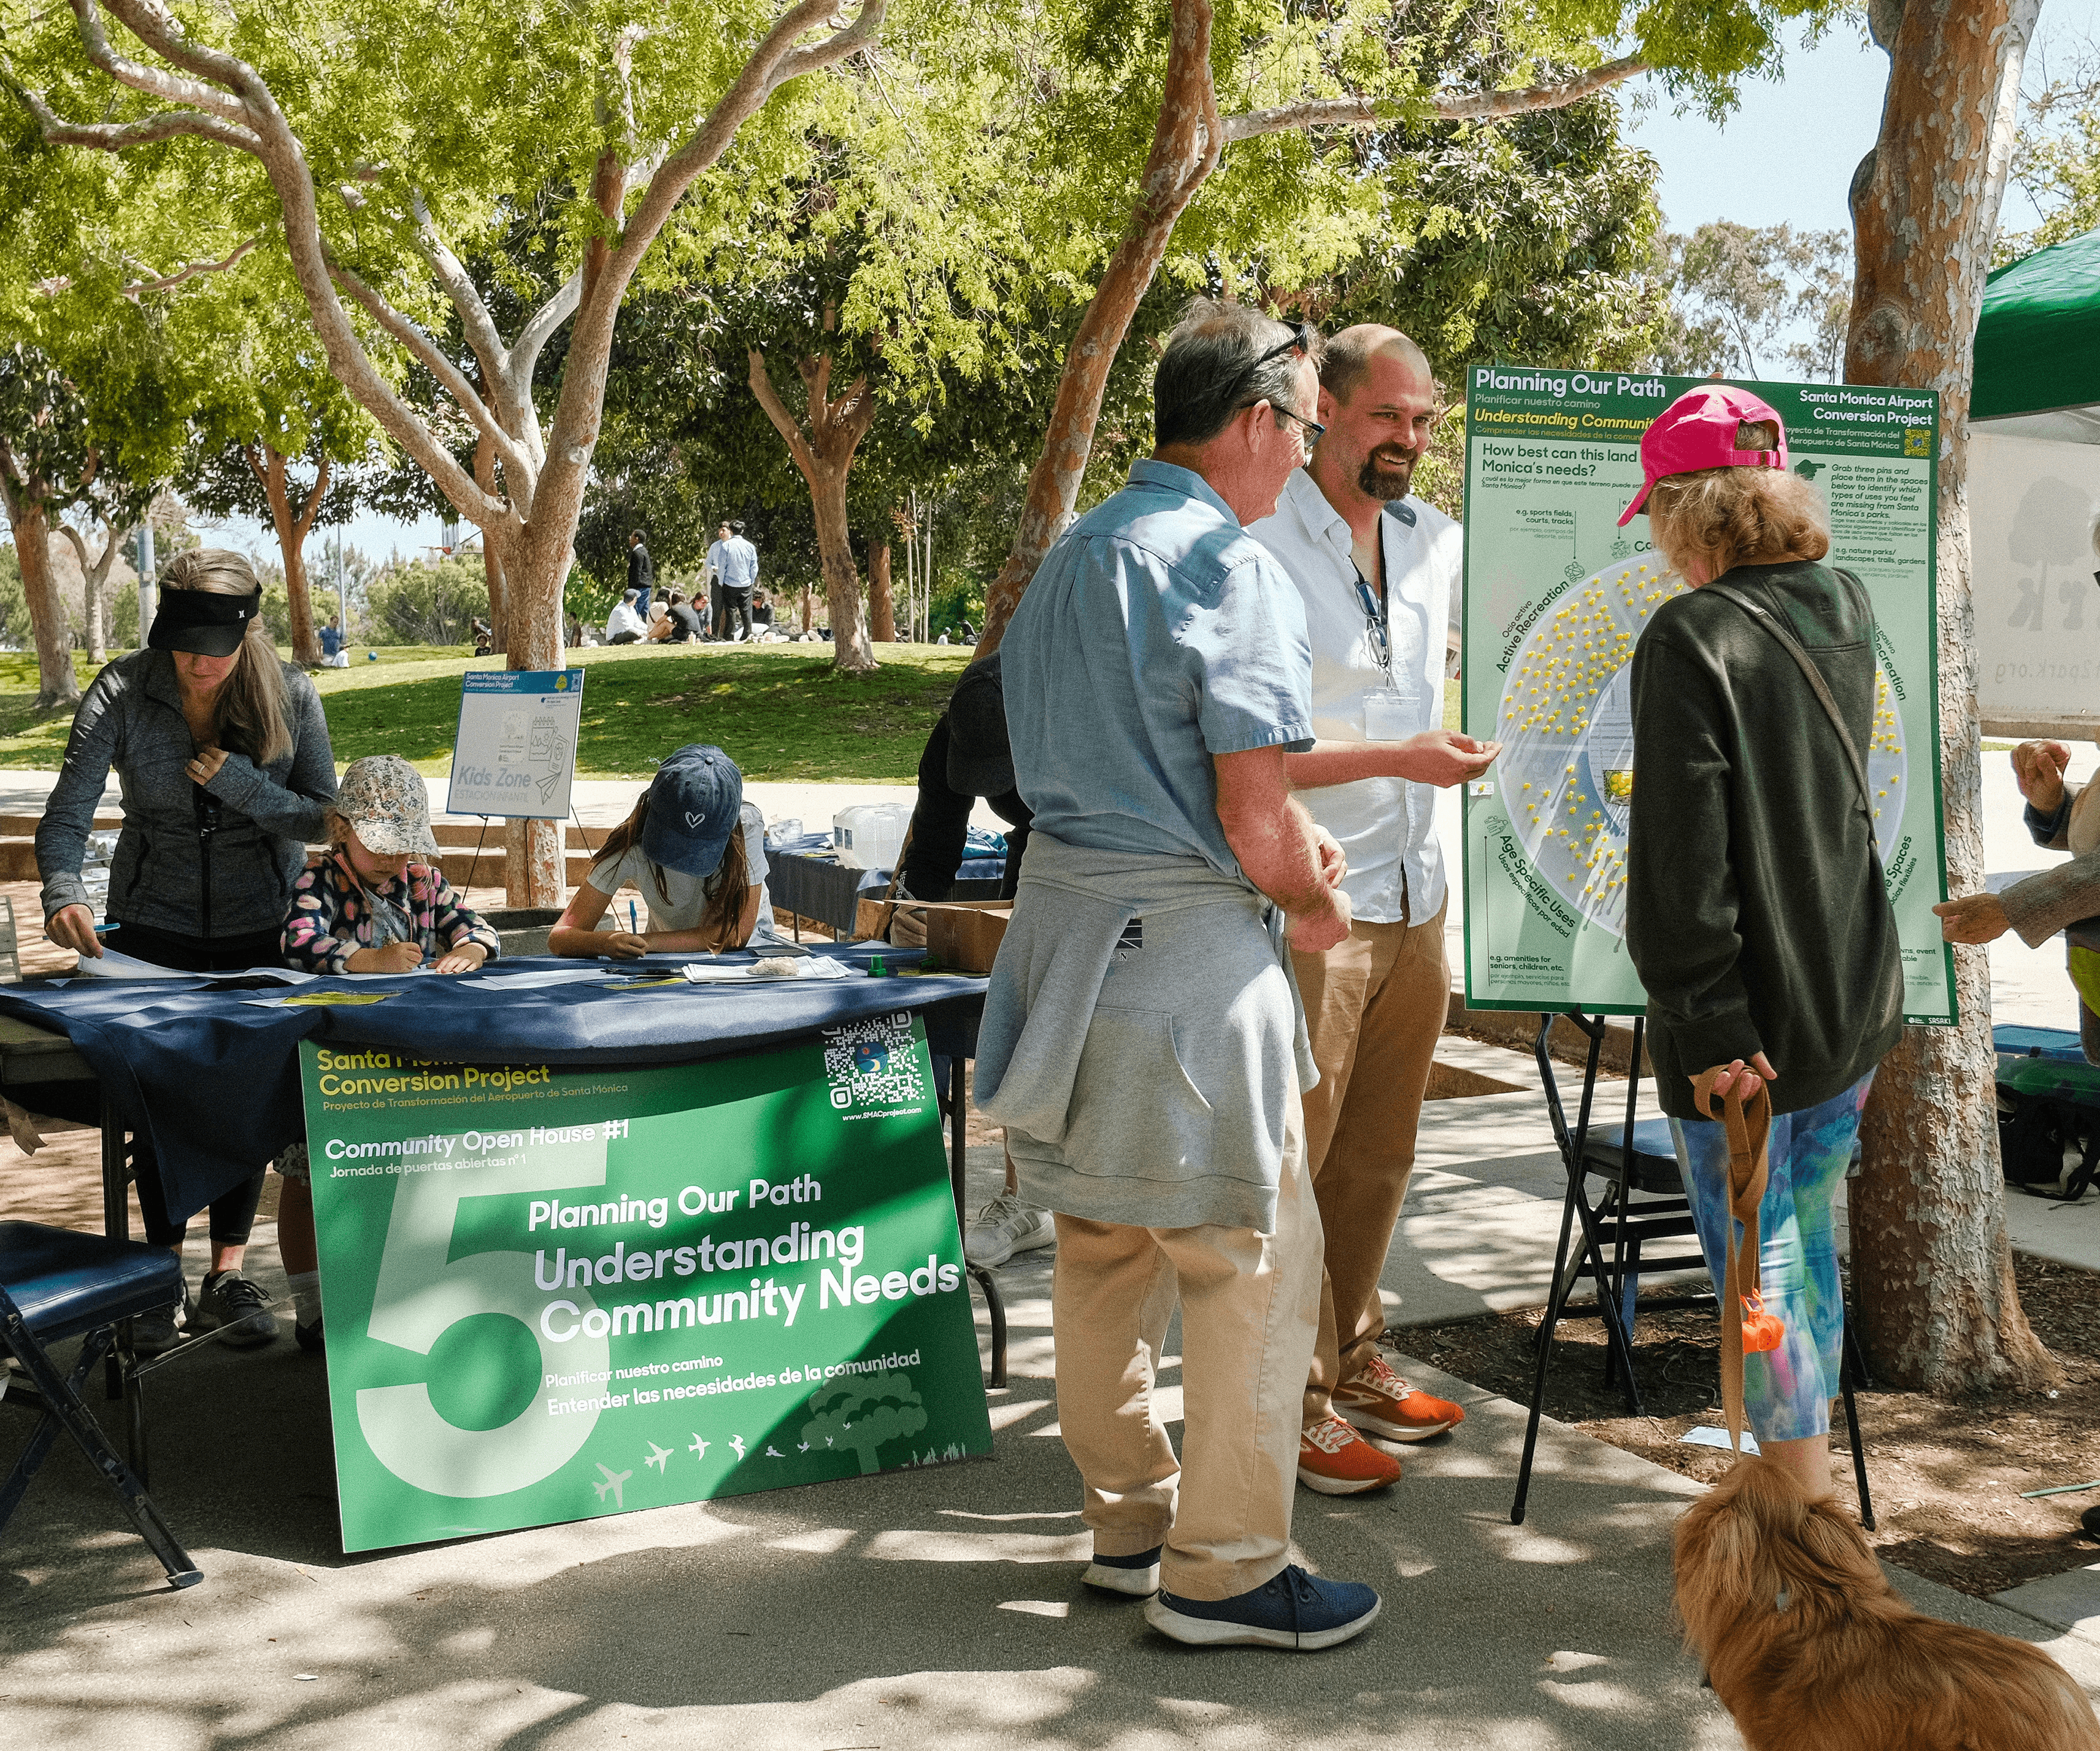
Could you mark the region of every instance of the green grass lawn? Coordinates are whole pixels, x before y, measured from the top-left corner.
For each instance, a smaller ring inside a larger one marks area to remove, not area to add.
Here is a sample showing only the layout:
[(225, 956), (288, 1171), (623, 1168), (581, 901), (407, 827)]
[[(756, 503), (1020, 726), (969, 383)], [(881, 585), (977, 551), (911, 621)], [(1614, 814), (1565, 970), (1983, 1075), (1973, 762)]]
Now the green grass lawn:
[[(827, 646), (773, 645), (753, 647), (704, 645), (666, 649), (598, 648), (571, 653), (570, 662), (586, 670), (577, 770), (589, 777), (647, 777), (664, 755), (689, 741), (720, 744), (753, 780), (913, 783), (924, 742), (970, 654), (962, 647), (882, 646), (876, 673), (849, 677), (832, 671)], [(461, 676), (468, 668), (501, 668), (501, 661), (433, 647), (380, 647), (377, 663), (355, 648), (351, 668), (316, 675), (338, 763), (378, 752), (401, 754), (428, 774), (448, 769), (457, 721)], [(33, 655), (0, 652), (0, 768), (55, 767), (62, 758), (69, 718), (38, 719), (31, 708), (37, 685)], [(83, 687), (93, 677), (84, 660), (76, 662)]]

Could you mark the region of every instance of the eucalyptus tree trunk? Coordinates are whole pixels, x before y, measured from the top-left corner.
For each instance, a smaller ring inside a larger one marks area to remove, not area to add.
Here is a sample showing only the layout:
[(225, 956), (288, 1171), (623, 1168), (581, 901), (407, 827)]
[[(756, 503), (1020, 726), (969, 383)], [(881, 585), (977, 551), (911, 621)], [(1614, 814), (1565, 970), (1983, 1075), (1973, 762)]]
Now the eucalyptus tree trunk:
[(70, 524), (61, 524), (60, 530), (73, 546), (82, 574), (86, 646), (89, 662), (98, 668), (108, 661), (107, 646), (110, 619), (109, 577), (116, 559), (132, 531), (113, 523), (105, 523), (103, 548), (99, 555), (90, 561), (83, 534)]
[[(847, 479), (857, 448), (872, 425), (876, 407), (866, 376), (858, 377), (836, 397), (830, 393), (832, 356), (822, 351), (796, 361), (807, 391), (806, 425), (797, 421), (781, 400), (772, 383), (762, 354), (755, 346), (748, 351), (749, 382), (754, 395), (787, 444), (810, 493), (833, 637), (835, 668), (850, 673), (870, 671), (876, 665), (862, 611), (859, 573), (852, 554), (845, 492)], [(823, 326), (832, 328), (836, 312), (826, 311)]]
[(244, 457), (262, 486), (282, 557), (286, 584), (290, 639), (294, 660), (308, 669), (320, 667), (322, 657), (314, 621), (303, 549), (329, 485), (332, 464), (325, 455), (320, 460), (313, 484), (294, 508), (288, 456), (266, 444), (243, 446)]
[(891, 642), (898, 641), (892, 571), (892, 553), (889, 541), (882, 539), (871, 544), (869, 554), (869, 587), (870, 634), (873, 642)]
[[(1974, 672), (1966, 459), (1974, 332), (2006, 174), (2023, 61), (2040, 0), (1874, 0), (1869, 23), (1891, 66), (1878, 143), (1856, 171), (1851, 190), (1858, 261), (1845, 368), (1847, 382), (1938, 390), (1943, 408), (1937, 511), (1939, 725), (1948, 880), (1957, 895), (1983, 889), (1979, 728)], [(2020, 1308), (2004, 1224), (2004, 1187), (1997, 1137), (1987, 950), (1956, 947), (1957, 1028), (1912, 1028), (1880, 1070), (1862, 1127), (1864, 1167), (1850, 1202), (1853, 1281), (1873, 1371), (1899, 1384), (1950, 1392), (2051, 1383), (2058, 1373)]]
[[(561, 657), (562, 591), (600, 426), (616, 319), (628, 286), (693, 183), (720, 161), (743, 125), (783, 85), (840, 63), (878, 41), (887, 0), (859, 0), (849, 22), (832, 0), (789, 0), (711, 109), (676, 137), (646, 141), (636, 136), (632, 97), (633, 51), (648, 33), (633, 23), (607, 37), (601, 120), (625, 121), (599, 156), (588, 196), (600, 223), (576, 269), (508, 340), (417, 191), (404, 201), (389, 192), (387, 220), (409, 228), (431, 278), (457, 311), (486, 395), (427, 332), (355, 272), (340, 240), (324, 239), (312, 154), (261, 72), (236, 54), (190, 33), (161, 0), (103, 0), (73, 7), (84, 55), (101, 75), (150, 100), (146, 118), (68, 121), (40, 92), (10, 82), (49, 143), (120, 152), (185, 134), (252, 156), (271, 184), (292, 275), (304, 299), (332, 374), (424, 471), (446, 500), (498, 548), (504, 569), (511, 668), (558, 666)], [(496, 454), (503, 492), (490, 492), (399, 391), (391, 360), (374, 356), (375, 334), (421, 363)], [(531, 904), (555, 906), (563, 896), (558, 823), (510, 821), (512, 893), (524, 873)], [(543, 424), (532, 390), (545, 344), (564, 323), (571, 326), (552, 417)], [(113, 50), (102, 22), (105, 12), (125, 26), (146, 58)], [(352, 192), (354, 209), (379, 197), (378, 183)], [(352, 320), (344, 296), (364, 310), (364, 322)], [(62, 682), (77, 699), (68, 660)]]
[(986, 592), (986, 619), (973, 661), (995, 651), (1021, 596), (1070, 516), (1085, 470), (1110, 368), (1138, 307), (1159, 265), (1180, 215), (1215, 168), (1224, 143), (1210, 63), (1213, 7), (1208, 0), (1172, 0), (1169, 59), (1154, 139), (1140, 180), (1138, 199), (1121, 240), (1104, 271), (1070, 348), (1041, 452), (1030, 475), (1021, 517), (1008, 558)]
[(33, 707), (38, 713), (77, 706), (81, 695), (71, 655), (68, 619), (51, 569), (49, 548), (51, 530), (48, 510), (33, 480), (20, 483), (0, 472), (0, 485), (21, 571), (38, 664), (39, 689)]

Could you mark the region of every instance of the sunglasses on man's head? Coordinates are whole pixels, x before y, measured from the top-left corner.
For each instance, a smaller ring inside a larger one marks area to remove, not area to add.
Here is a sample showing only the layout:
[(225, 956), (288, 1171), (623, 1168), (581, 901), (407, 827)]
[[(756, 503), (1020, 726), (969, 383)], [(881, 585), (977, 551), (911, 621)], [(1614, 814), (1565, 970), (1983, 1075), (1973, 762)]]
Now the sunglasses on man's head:
[(1236, 390), (1245, 384), (1265, 364), (1287, 353), (1301, 351), (1309, 355), (1318, 337), (1317, 329), (1309, 323), (1300, 321), (1288, 325), (1291, 331), (1289, 337), (1259, 355), (1240, 373), (1235, 384)]

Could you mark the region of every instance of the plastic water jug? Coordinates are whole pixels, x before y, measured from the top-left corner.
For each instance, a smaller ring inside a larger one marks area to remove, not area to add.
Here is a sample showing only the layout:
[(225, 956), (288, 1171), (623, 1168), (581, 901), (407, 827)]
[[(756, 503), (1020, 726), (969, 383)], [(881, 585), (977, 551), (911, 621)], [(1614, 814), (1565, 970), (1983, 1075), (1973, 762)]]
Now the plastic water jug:
[(833, 842), (837, 861), (844, 866), (865, 869), (894, 869), (913, 811), (910, 804), (859, 805), (840, 811), (833, 817)]

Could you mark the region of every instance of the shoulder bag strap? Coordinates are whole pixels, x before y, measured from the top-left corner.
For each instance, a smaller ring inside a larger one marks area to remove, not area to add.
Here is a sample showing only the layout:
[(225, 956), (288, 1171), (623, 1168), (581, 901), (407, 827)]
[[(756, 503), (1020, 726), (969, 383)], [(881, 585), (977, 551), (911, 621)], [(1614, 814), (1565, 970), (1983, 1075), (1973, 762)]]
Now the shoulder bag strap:
[(1871, 789), (1865, 766), (1852, 736), (1820, 671), (1793, 634), (1771, 614), (1737, 589), (1712, 583), (1704, 588), (1734, 602), (1785, 648), (1801, 670), (1836, 731), (1854, 774), (1858, 787), (1860, 805), (1870, 823), (1873, 819)]

